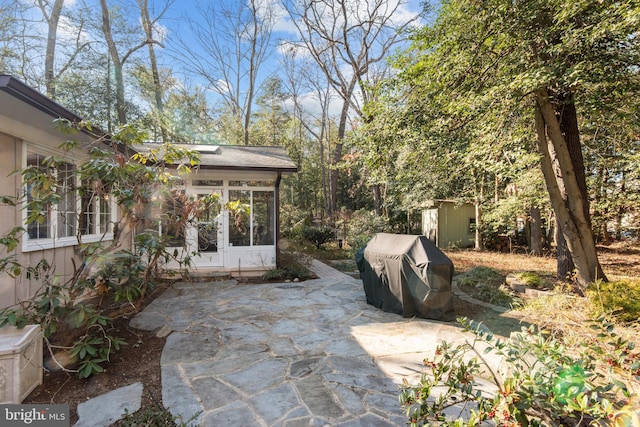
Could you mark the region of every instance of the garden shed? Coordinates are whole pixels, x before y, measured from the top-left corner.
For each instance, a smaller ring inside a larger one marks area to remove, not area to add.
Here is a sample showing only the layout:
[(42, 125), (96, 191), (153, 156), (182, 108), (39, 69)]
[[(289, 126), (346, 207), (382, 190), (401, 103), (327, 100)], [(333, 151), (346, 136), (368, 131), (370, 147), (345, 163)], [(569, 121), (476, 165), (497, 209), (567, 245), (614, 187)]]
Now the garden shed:
[(422, 210), (422, 234), (426, 236), (440, 248), (445, 249), (455, 247), (462, 248), (473, 247), (475, 243), (476, 216), (475, 207), (472, 203), (468, 203), (445, 200), (433, 200), (428, 202), (426, 207)]
[(387, 312), (400, 314), (404, 317), (418, 316), (436, 320), (449, 321), (454, 318), (452, 289), (453, 262), (424, 236), (378, 233), (356, 255), (356, 260), (361, 276), (366, 297), (368, 303)]

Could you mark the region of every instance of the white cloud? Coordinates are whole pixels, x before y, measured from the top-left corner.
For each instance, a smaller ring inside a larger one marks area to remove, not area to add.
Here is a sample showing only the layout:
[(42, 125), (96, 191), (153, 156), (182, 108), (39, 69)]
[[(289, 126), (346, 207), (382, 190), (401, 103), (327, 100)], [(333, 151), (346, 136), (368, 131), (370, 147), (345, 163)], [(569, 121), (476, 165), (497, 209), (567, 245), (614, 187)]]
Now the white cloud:
[(78, 38), (80, 43), (84, 43), (92, 40), (92, 39), (89, 33), (85, 31), (81, 31), (78, 35), (79, 29), (76, 23), (71, 21), (67, 16), (61, 16), (58, 26), (57, 33), (58, 41), (64, 44), (71, 43), (75, 43)]

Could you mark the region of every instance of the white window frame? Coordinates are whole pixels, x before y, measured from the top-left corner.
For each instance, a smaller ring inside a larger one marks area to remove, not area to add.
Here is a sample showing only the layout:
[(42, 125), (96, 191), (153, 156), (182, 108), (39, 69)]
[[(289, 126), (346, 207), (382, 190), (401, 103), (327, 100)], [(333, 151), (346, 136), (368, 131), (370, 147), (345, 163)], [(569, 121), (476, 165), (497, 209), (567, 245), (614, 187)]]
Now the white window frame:
[[(93, 216), (93, 221), (90, 232), (84, 233), (81, 234), (83, 243), (87, 241), (87, 239), (93, 239), (96, 235), (101, 239), (103, 235), (105, 236), (110, 235), (112, 240), (115, 207), (112, 198), (108, 196), (104, 198), (95, 193), (91, 194), (90, 204), (86, 205), (86, 207), (91, 206), (91, 213)], [(87, 213), (82, 196), (78, 195), (80, 206), (78, 207), (80, 214), (78, 216), (78, 230), (82, 229), (82, 219), (87, 217)], [(108, 211), (107, 213), (102, 211), (103, 201), (107, 201)], [(105, 213), (109, 214), (105, 223), (102, 222)]]
[[(76, 212), (75, 219), (75, 236), (58, 237), (58, 205), (53, 203), (48, 214), (49, 224), (48, 238), (30, 238), (28, 232), (24, 233), (22, 241), (22, 252), (27, 252), (50, 249), (61, 247), (74, 246), (79, 244), (77, 235), (80, 229), (80, 216), (84, 215), (82, 203), (82, 198), (77, 191), (75, 195), (76, 200), (75, 205)], [(109, 205), (111, 213), (106, 233), (99, 232), (101, 225), (98, 221), (101, 220), (99, 202), (93, 203), (96, 207), (95, 213), (96, 221), (95, 227), (91, 234), (82, 234), (81, 239), (82, 243), (92, 243), (113, 240), (113, 223), (115, 222), (117, 210), (114, 200), (111, 197)], [(40, 145), (39, 144), (23, 142), (22, 159), (23, 157), (22, 166), (24, 169), (27, 165), (28, 154), (36, 154), (44, 156), (56, 155), (60, 156), (62, 153)], [(26, 223), (28, 214), (25, 199), (22, 211), (22, 225), (27, 229)], [(65, 162), (72, 165), (77, 172), (78, 163), (77, 159), (65, 159)], [(74, 179), (77, 188), (79, 182), (79, 177), (75, 174)]]
[[(265, 248), (276, 245), (275, 244), (277, 236), (275, 234), (276, 226), (275, 207), (275, 186), (271, 187), (267, 186), (257, 186), (245, 185), (247, 186), (230, 185), (231, 181), (243, 181), (241, 180), (253, 181), (250, 179), (246, 179), (238, 178), (225, 180), (227, 195), (226, 201), (230, 201), (231, 191), (249, 191), (249, 203), (250, 207), (249, 220), (250, 231), (249, 233), (250, 241), (249, 245), (239, 246), (233, 246), (229, 241), (226, 247), (235, 249), (244, 248)], [(254, 192), (269, 192), (273, 194), (273, 201), (274, 201), (272, 214), (273, 222), (273, 227), (272, 234), (273, 244), (265, 245), (256, 244), (254, 240), (255, 211), (254, 208)], [(228, 230), (229, 237), (231, 233), (231, 225), (229, 221)], [(257, 179), (254, 181), (264, 181), (269, 179), (261, 180)]]

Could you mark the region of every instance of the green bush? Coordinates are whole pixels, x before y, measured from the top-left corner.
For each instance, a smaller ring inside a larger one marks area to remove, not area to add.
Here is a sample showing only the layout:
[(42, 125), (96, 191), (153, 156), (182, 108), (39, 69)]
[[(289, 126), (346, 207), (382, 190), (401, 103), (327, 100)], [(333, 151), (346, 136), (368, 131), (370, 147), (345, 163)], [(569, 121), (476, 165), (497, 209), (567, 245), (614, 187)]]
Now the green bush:
[(624, 322), (631, 322), (640, 320), (640, 280), (621, 280), (619, 281), (606, 282), (598, 281), (588, 287), (586, 293), (592, 306), (601, 314), (612, 314), (617, 318)]
[(393, 232), (394, 230), (386, 217), (380, 216), (376, 216), (374, 212), (367, 210), (358, 210), (353, 213), (351, 217), (346, 223), (346, 239), (354, 252), (360, 249), (374, 237), (376, 233), (383, 232)]
[(334, 239), (335, 237), (335, 233), (334, 229), (324, 226), (320, 227), (306, 226), (301, 227), (301, 236), (303, 240), (313, 243), (318, 250), (324, 244)]
[(281, 205), (280, 210), (280, 231), (282, 236), (285, 237), (294, 239), (299, 238), (299, 228), (304, 225), (310, 225), (311, 219), (308, 212), (305, 211), (294, 205)]
[[(593, 323), (595, 333), (590, 337), (570, 346), (532, 326), (512, 335), (510, 339), (498, 339), (478, 324), (461, 317), (460, 321), (465, 329), (473, 333), (473, 340), (457, 346), (444, 342), (438, 347), (433, 358), (424, 360), (425, 371), (417, 385), (405, 384), (399, 397), (411, 427), (428, 425), (463, 426), (497, 425), (502, 426), (563, 426), (601, 425), (611, 422), (615, 425), (631, 425), (627, 421), (640, 421), (634, 411), (638, 404), (637, 390), (640, 385), (640, 353), (634, 352), (633, 343), (625, 341), (615, 333), (613, 324), (601, 318)], [(499, 373), (486, 362), (488, 353), (499, 356), (502, 361)], [(496, 391), (489, 390), (477, 380), (483, 376), (496, 387)]]

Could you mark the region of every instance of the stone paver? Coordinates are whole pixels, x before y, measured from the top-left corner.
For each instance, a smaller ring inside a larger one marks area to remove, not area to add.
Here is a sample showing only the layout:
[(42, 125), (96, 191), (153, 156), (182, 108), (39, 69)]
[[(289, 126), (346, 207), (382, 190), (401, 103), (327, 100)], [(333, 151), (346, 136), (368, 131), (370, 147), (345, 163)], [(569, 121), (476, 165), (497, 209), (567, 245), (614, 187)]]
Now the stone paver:
[(171, 329), (161, 358), (163, 403), (173, 414), (194, 425), (215, 426), (242, 426), (247, 425), (280, 427), (315, 426), (401, 426), (405, 421), (398, 400), (398, 387), (405, 377), (410, 383), (419, 380), (423, 358), (433, 356), (436, 346), (443, 340), (456, 343), (464, 341), (465, 336), (456, 324), (413, 318), (407, 319), (375, 308), (367, 304), (361, 282), (315, 260), (312, 268), (320, 278), (299, 283), (248, 285), (231, 280), (207, 283), (177, 283), (131, 320), (131, 326), (147, 330)]
[(108, 427), (127, 413), (131, 414), (139, 410), (141, 406), (141, 401), (143, 389), (143, 384), (139, 382), (123, 387), (119, 388), (79, 404), (77, 408), (79, 419), (73, 427)]

